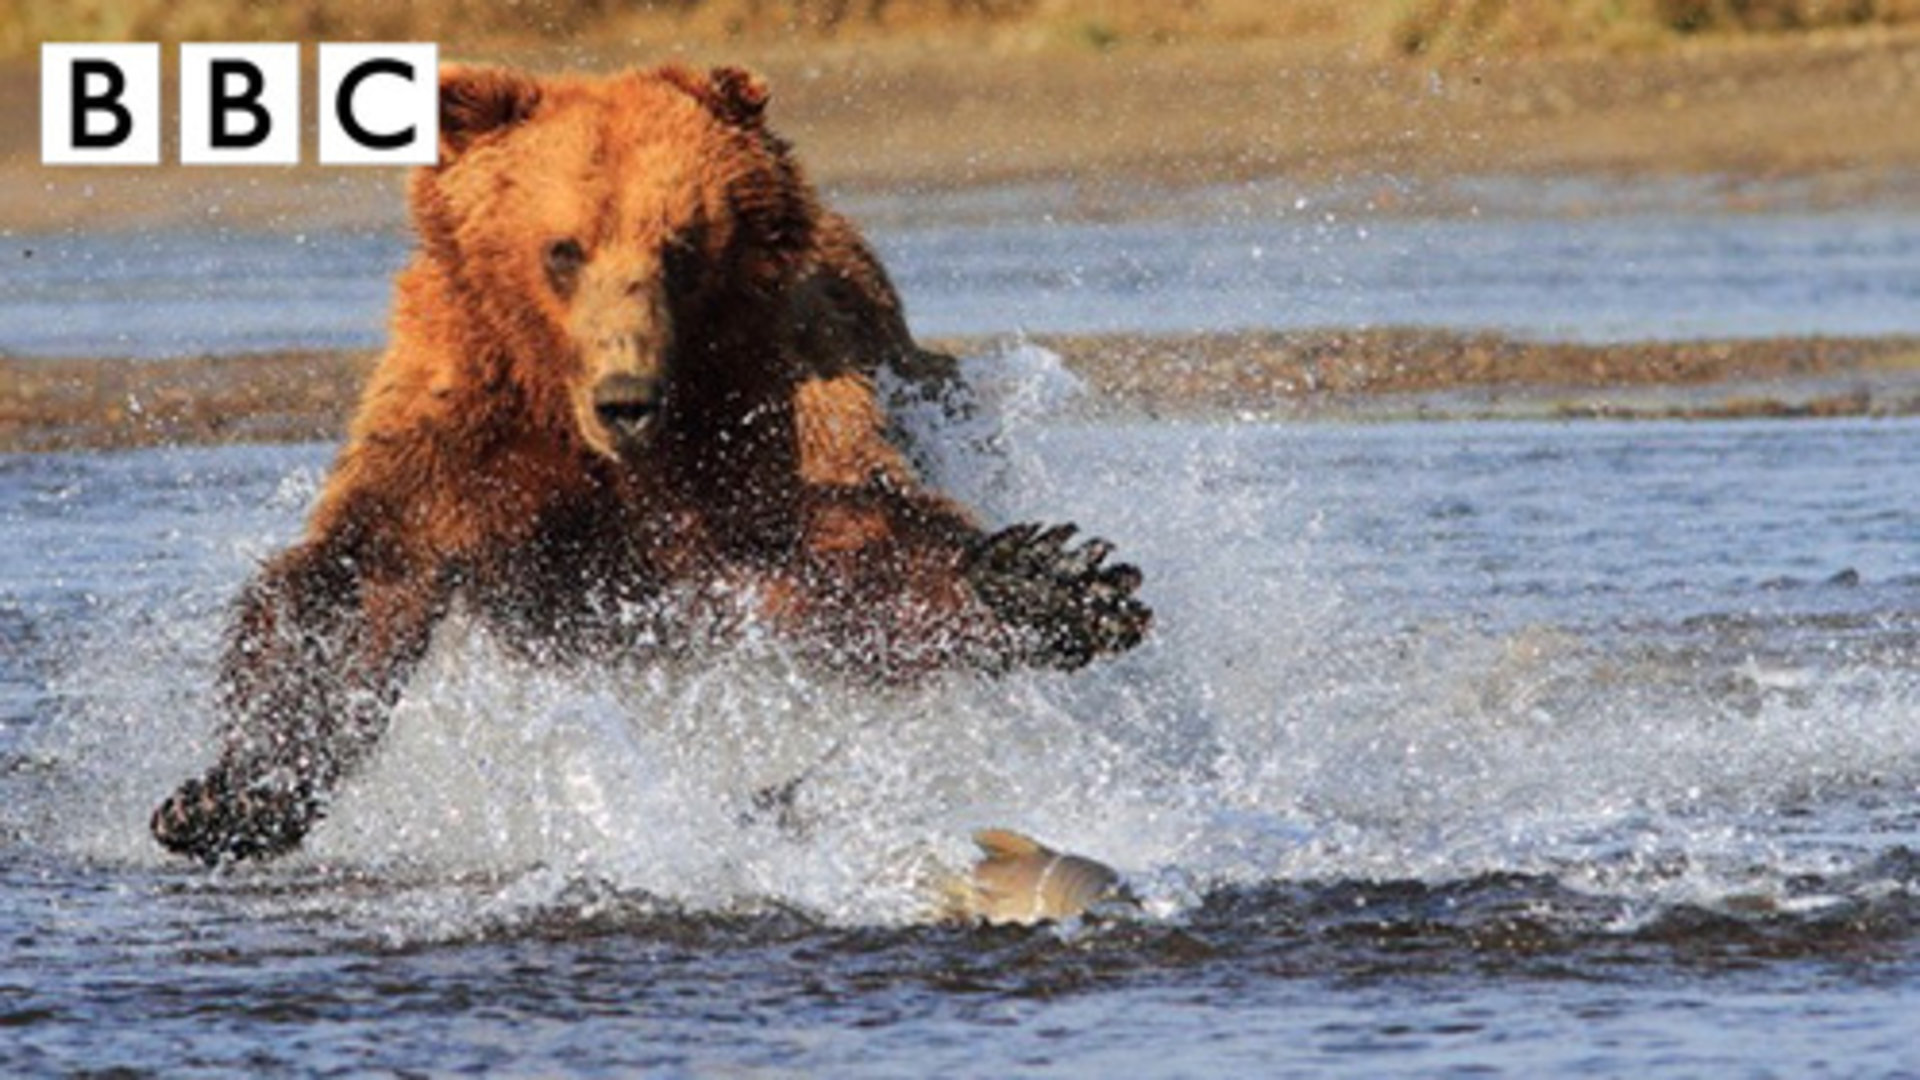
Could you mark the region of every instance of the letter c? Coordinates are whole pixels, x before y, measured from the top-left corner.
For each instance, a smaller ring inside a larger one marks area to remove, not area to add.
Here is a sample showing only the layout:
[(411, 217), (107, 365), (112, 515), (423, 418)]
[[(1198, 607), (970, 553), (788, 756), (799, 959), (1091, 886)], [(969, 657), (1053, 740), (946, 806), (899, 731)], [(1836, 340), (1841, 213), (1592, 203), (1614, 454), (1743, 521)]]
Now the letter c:
[(415, 140), (417, 128), (411, 125), (397, 132), (382, 134), (370, 130), (360, 123), (353, 110), (352, 98), (363, 81), (375, 75), (396, 75), (410, 82), (416, 78), (413, 64), (390, 58), (374, 58), (353, 67), (340, 82), (335, 96), (334, 109), (343, 130), (354, 142), (371, 149), (392, 150), (407, 147)]

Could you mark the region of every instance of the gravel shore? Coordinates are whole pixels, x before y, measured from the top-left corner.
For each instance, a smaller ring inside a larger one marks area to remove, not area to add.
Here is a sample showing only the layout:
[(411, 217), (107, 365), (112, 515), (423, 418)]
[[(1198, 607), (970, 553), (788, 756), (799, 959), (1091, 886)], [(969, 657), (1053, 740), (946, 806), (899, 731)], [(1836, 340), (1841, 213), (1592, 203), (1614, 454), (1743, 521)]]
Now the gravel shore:
[[(1422, 331), (1327, 332), (1281, 334), (1036, 336), (1031, 342), (1056, 351), (1089, 388), (1083, 408), (1104, 414), (1160, 418), (1318, 419), (1649, 418), (1920, 415), (1920, 337), (1582, 345), (1528, 342), (1496, 336)], [(263, 354), (133, 361), (115, 358), (0, 358), (0, 452), (334, 439), (340, 435), (374, 355), (366, 352), (289, 351)], [(967, 338), (932, 343), (961, 354), (989, 353), (1003, 342)]]

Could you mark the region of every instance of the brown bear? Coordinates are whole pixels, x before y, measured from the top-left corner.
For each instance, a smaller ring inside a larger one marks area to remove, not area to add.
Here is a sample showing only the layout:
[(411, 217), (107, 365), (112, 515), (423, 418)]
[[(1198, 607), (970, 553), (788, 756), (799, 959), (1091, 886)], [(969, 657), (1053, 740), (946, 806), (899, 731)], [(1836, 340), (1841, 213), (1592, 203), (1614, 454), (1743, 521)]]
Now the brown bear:
[(937, 669), (1072, 668), (1137, 644), (1150, 621), (1133, 567), (1107, 563), (1104, 542), (1067, 546), (1071, 526), (984, 531), (964, 510), (924, 487), (894, 439), (872, 379), (882, 367), (913, 377), (950, 377), (939, 356), (915, 348), (882, 265), (849, 221), (823, 209), (786, 143), (764, 125), (765, 85), (738, 68), (700, 72), (673, 66), (606, 77), (537, 77), (508, 70), (449, 68), (441, 74), (440, 163), (415, 171), (409, 195), (418, 251), (397, 279), (391, 345), (369, 385), (301, 543), (267, 563), (239, 598), (219, 678), (224, 737), (217, 762), (158, 806), (151, 829), (166, 848), (210, 862), (280, 854), (301, 842), (341, 778), (369, 756), (439, 620), (456, 601), (532, 658), (653, 657), (722, 646), (747, 623), (775, 632), (805, 661), (860, 679), (900, 682)]

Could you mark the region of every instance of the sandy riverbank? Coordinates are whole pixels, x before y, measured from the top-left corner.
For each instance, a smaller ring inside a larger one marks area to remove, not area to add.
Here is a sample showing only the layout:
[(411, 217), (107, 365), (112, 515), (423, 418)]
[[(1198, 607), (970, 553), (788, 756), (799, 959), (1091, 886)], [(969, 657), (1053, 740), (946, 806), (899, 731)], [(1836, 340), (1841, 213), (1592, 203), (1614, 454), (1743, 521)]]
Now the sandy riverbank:
[[(1867, 206), (1920, 209), (1920, 32), (1872, 28), (1846, 32), (1711, 39), (1638, 52), (1564, 50), (1426, 64), (1311, 39), (1261, 38), (1080, 48), (950, 34), (816, 41), (683, 42), (638, 30), (625, 42), (448, 50), (464, 57), (547, 68), (608, 67), (673, 58), (751, 63), (774, 80), (774, 116), (822, 184), (911, 220), (932, 194), (1038, 182), (1064, 189), (1068, 214), (1152, 216), (1164, 195), (1243, 185), (1276, 201), (1336, 191), (1351, 214), (1452, 214), (1504, 209), (1478, 200), (1519, 197), (1573, 177), (1576, 195), (1526, 207), (1537, 214), (1604, 213), (1670, 181), (1704, 212)], [(1453, 334), (1324, 333), (1049, 340), (1109, 405), (1149, 414), (1416, 415), (1773, 415), (1914, 413), (1919, 349), (1911, 339), (1607, 346), (1539, 345)], [(152, 362), (0, 358), (0, 450), (333, 437), (340, 429), (369, 356), (301, 352)], [(165, 227), (398, 228), (405, 223), (399, 171), (332, 169), (48, 169), (37, 165), (37, 86), (31, 62), (0, 68), (0, 257), (28, 249), (30, 232)]]
[[(942, 35), (805, 42), (684, 43), (655, 33), (567, 46), (447, 49), (450, 55), (548, 68), (617, 66), (675, 58), (748, 63), (768, 73), (775, 89), (774, 122), (794, 139), (817, 180), (837, 191), (913, 192), (1034, 181), (1070, 184), (1095, 212), (1151, 212), (1140, 192), (1270, 180), (1309, 193), (1338, 187), (1375, 212), (1459, 212), (1473, 208), (1453, 180), (1584, 176), (1597, 180), (1590, 209), (1604, 209), (1611, 183), (1681, 178), (1702, 183), (1711, 205), (1739, 209), (1881, 203), (1920, 208), (1920, 29), (1871, 28), (1847, 32), (1717, 39), (1640, 52), (1565, 51), (1430, 64), (1366, 53), (1320, 41), (1273, 38), (1075, 48)], [(0, 230), (243, 223), (302, 227), (394, 225), (403, 219), (398, 171), (339, 169), (48, 169), (37, 164), (37, 77), (31, 62), (14, 61), (0, 76)]]
[[(1614, 345), (1535, 344), (1496, 336), (1413, 332), (1037, 337), (1086, 382), (1088, 409), (1129, 416), (1396, 419), (1920, 415), (1920, 337)], [(337, 439), (374, 356), (367, 352), (291, 352), (166, 360), (0, 358), (0, 452)], [(995, 342), (959, 339), (935, 344), (967, 354), (992, 349)]]

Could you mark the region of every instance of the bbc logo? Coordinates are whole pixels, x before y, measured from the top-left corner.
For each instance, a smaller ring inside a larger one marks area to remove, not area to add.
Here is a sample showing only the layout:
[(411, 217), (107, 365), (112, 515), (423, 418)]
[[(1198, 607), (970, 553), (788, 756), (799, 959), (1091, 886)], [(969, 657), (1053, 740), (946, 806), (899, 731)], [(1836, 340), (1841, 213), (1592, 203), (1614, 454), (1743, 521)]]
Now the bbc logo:
[[(185, 165), (288, 165), (300, 161), (300, 46), (291, 43), (231, 44), (186, 43), (179, 47), (179, 159)], [(324, 165), (411, 165), (436, 163), (438, 147), (438, 49), (433, 43), (373, 44), (324, 43), (318, 46), (318, 161)], [(41, 48), (42, 163), (49, 165), (156, 165), (161, 163), (161, 57), (159, 44), (44, 43)]]

